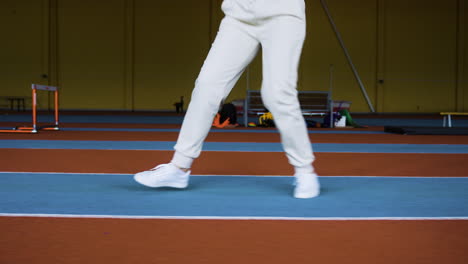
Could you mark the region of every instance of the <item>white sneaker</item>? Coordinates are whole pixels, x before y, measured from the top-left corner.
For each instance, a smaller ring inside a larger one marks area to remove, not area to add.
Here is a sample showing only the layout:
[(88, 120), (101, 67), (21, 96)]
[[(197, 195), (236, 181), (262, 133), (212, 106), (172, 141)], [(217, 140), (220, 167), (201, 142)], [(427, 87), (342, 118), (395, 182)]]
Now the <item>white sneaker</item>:
[(310, 174), (296, 174), (295, 176), (296, 180), (295, 184), (296, 186), (294, 192), (294, 197), (297, 198), (312, 198), (317, 197), (320, 193), (320, 185), (319, 183), (317, 174), (313, 173), (312, 174), (308, 173)]
[(188, 186), (190, 171), (185, 172), (179, 168), (174, 165), (169, 163), (160, 165), (150, 170), (141, 172), (134, 175), (134, 180), (143, 185), (154, 188), (159, 187), (185, 188)]

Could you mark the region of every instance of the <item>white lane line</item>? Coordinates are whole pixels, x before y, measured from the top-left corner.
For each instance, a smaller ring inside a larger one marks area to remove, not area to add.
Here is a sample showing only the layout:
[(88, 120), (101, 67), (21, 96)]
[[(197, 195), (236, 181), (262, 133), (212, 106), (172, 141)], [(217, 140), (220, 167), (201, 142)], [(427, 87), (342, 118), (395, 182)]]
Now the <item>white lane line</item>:
[(172, 220), (255, 220), (259, 221), (266, 220), (297, 221), (422, 221), (441, 220), (445, 221), (460, 220), (468, 220), (468, 216), (444, 217), (259, 217), (239, 216), (235, 217), (213, 216), (156, 216), (134, 215), (89, 215), (67, 214), (26, 214), (4, 213), (0, 213), (0, 217), (24, 217), (47, 218), (77, 218), (100, 219), (139, 219)]
[[(29, 172), (25, 171), (11, 172), (4, 172), (0, 171), (0, 175), (3, 174), (28, 174), (37, 175), (41, 174), (46, 175), (88, 175), (111, 176), (132, 176), (135, 174), (121, 173), (81, 173), (59, 172)], [(445, 178), (443, 179), (452, 178), (467, 178), (468, 176), (367, 176), (336, 175), (332, 176), (319, 176), (322, 178), (383, 178)], [(292, 177), (292, 175), (227, 175), (205, 174), (193, 174), (190, 176), (211, 177)]]

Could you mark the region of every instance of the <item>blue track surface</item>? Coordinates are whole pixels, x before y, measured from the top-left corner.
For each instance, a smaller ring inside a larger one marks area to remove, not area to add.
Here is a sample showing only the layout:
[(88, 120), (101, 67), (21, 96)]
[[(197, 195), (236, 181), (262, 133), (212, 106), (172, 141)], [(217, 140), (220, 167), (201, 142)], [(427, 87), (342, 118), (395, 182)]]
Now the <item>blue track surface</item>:
[(401, 178), (379, 177), (321, 177), (322, 195), (313, 199), (296, 199), (292, 197), (292, 177), (244, 177), (222, 176), (192, 176), (189, 188), (185, 190), (161, 189), (152, 189), (141, 186), (134, 182), (131, 175), (85, 174), (0, 173), (0, 214), (67, 214), (90, 215), (139, 216), (216, 216), (226, 217), (235, 216), (258, 217), (410, 217), (468, 217), (468, 178)]
[[(133, 181), (132, 175), (114, 174), (21, 173), (0, 172), (0, 215), (57, 215), (88, 216), (182, 218), (211, 217), (237, 218), (241, 217), (282, 219), (287, 218), (327, 219), (410, 218), (457, 218), (468, 219), (468, 177), (458, 178), (434, 178), (416, 177), (412, 178), (372, 177), (321, 177), (322, 193), (318, 198), (304, 200), (292, 198), (292, 177), (240, 176), (192, 176), (188, 190), (152, 189), (139, 185)], [(173, 150), (174, 142), (142, 141), (91, 141), (69, 140), (0, 140), (0, 149), (55, 149), (126, 150)], [(468, 154), (468, 145), (418, 144), (343, 144), (313, 143), (314, 152), (375, 153), (423, 153)], [(133, 116), (118, 115), (114, 116), (84, 116), (63, 116), (62, 121), (81, 123), (107, 123), (180, 124), (183, 117)], [(205, 142), (204, 151), (283, 152), (280, 143), (216, 142)], [(441, 120), (418, 120), (417, 124), (411, 119), (358, 120), (362, 125), (398, 125), (441, 126)], [(72, 131), (115, 131), (179, 132), (179, 129), (107, 128), (76, 128), (70, 127), (62, 130)], [(279, 133), (275, 130), (253, 129), (246, 130), (230, 129), (212, 129), (211, 132), (260, 133)], [(310, 130), (309, 133), (336, 133), (349, 134), (356, 133), (371, 134), (384, 133), (379, 131), (321, 130)], [(30, 122), (30, 115), (0, 116), (0, 121)], [(455, 120), (454, 125), (461, 126), (468, 124), (468, 120)]]
[[(69, 140), (0, 140), (0, 148), (33, 149), (75, 149), (116, 150), (172, 150), (176, 142), (160, 141), (91, 141)], [(468, 153), (468, 145), (430, 144), (348, 144), (314, 143), (313, 146), (315, 152), (343, 152), (366, 153), (433, 153), (456, 154), (464, 154)], [(237, 151), (260, 152), (282, 152), (283, 150), (280, 143), (253, 143), (239, 142), (204, 142), (203, 151)]]

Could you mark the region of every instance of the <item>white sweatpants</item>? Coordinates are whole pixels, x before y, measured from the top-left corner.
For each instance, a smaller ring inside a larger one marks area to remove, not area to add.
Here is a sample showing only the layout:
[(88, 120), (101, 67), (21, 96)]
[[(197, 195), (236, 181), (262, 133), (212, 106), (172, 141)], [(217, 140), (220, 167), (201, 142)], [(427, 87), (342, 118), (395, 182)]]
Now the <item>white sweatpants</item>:
[(183, 168), (190, 168), (193, 160), (199, 156), (205, 139), (211, 127), (213, 119), (219, 109), (221, 101), (226, 98), (246, 67), (253, 60), (261, 45), (263, 57), (263, 81), (261, 91), (263, 103), (273, 115), (276, 126), (280, 133), (283, 147), (290, 164), (296, 167), (296, 172), (301, 169), (306, 173), (311, 171), (314, 158), (305, 122), (301, 112), (296, 90), (298, 74), (298, 66), (305, 35), (305, 21), (295, 16), (277, 16), (259, 20), (243, 21), (227, 16), (223, 20), (216, 38), (202, 68), (196, 83), (189, 106), (187, 110), (175, 149), (176, 151), (172, 163)]

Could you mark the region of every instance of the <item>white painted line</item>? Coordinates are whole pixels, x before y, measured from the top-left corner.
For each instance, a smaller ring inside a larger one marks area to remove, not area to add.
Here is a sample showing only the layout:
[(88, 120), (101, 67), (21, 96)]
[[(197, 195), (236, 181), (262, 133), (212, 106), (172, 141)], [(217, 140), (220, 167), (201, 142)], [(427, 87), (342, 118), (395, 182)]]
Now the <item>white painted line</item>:
[[(59, 175), (63, 174), (70, 175), (90, 175), (111, 176), (132, 176), (135, 174), (121, 173), (82, 173), (60, 172), (27, 172), (23, 171), (15, 172), (4, 172), (0, 171), (0, 175), (3, 174), (31, 174), (35, 175), (39, 174), (52, 175)], [(468, 176), (355, 176), (347, 175), (349, 176), (343, 175), (338, 176), (318, 176), (321, 178), (445, 178), (443, 179), (452, 178), (456, 179), (459, 178), (467, 178)], [(199, 177), (292, 177), (292, 175), (226, 175), (204, 174), (193, 174), (190, 176)]]
[(39, 174), (52, 175), (60, 175), (64, 174), (69, 175), (99, 175), (118, 176), (122, 175), (126, 176), (130, 176), (134, 174), (118, 173), (82, 173), (62, 172), (31, 172), (23, 171), (19, 171), (17, 172), (0, 172), (0, 174), (31, 174), (35, 175)]
[(259, 221), (264, 220), (298, 221), (421, 221), (442, 220), (446, 221), (453, 220), (468, 220), (468, 216), (446, 217), (254, 217), (244, 216), (234, 217), (212, 216), (164, 216), (116, 215), (85, 215), (63, 214), (27, 214), (5, 213), (0, 213), (0, 217), (25, 217), (48, 218), (77, 218), (100, 219), (139, 219), (172, 220), (255, 220)]

